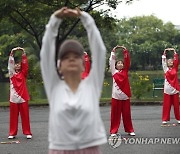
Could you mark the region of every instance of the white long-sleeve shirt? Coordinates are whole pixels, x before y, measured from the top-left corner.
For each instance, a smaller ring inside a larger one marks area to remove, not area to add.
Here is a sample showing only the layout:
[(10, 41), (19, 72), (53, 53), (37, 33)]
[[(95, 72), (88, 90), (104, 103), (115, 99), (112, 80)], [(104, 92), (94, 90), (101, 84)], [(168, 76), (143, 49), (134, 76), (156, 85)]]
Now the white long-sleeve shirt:
[(100, 34), (92, 17), (86, 12), (82, 12), (80, 18), (83, 25), (87, 31), (90, 49), (92, 53), (92, 68), (87, 78), (81, 81), (77, 90), (74, 94), (65, 81), (61, 80), (60, 79), (56, 71), (55, 62), (55, 40), (58, 32), (58, 28), (62, 20), (52, 15), (46, 27), (46, 31), (43, 38), (43, 42), (40, 57), (41, 55), (41, 68), (46, 92), (50, 106), (49, 121), (49, 149), (66, 150), (72, 150), (85, 148), (98, 145), (103, 144), (107, 142), (106, 133), (100, 116), (99, 101), (101, 94), (104, 76), (105, 61), (105, 57), (106, 49), (103, 42)]

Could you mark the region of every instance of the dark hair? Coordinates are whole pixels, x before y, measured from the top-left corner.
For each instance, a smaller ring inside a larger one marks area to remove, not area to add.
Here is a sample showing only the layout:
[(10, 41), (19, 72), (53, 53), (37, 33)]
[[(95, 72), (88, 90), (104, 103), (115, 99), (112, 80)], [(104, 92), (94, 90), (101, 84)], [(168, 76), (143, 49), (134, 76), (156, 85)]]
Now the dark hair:
[(17, 57), (14, 57), (14, 60), (15, 64), (21, 63), (21, 58)]
[(117, 68), (117, 64), (120, 60), (123, 64), (124, 66), (124, 61), (121, 59), (117, 60), (116, 59), (115, 66), (116, 70)]

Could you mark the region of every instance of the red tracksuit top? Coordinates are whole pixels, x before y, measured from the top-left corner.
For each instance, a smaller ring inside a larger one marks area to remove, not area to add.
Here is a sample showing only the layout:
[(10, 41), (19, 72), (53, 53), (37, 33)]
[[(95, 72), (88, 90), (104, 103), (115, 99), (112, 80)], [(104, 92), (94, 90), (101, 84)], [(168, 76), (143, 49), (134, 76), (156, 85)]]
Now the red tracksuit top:
[(84, 72), (81, 74), (81, 78), (84, 79), (87, 77), (90, 71), (90, 60), (88, 56), (88, 54), (84, 54), (85, 68)]
[[(21, 71), (17, 73), (15, 72), (14, 67), (15, 62), (14, 61), (14, 57), (10, 55), (9, 57), (9, 61), (8, 66), (10, 78), (10, 102), (16, 103), (20, 103), (28, 101), (30, 99), (28, 91), (26, 84), (26, 82), (28, 71), (28, 62), (27, 58), (25, 54), (22, 54), (21, 69)], [(21, 100), (19, 99), (18, 101), (18, 98), (22, 98)], [(15, 97), (16, 95), (17, 99)]]
[(165, 72), (165, 77), (171, 86), (177, 90), (180, 91), (180, 89), (178, 81), (178, 54), (174, 54), (174, 64), (173, 68), (167, 70), (166, 74)]
[(113, 77), (116, 83), (121, 90), (129, 97), (131, 97), (131, 93), (129, 81), (128, 75), (128, 71), (130, 66), (130, 56), (128, 51), (127, 49), (123, 51), (124, 57), (124, 69), (123, 69), (120, 71), (114, 74)]

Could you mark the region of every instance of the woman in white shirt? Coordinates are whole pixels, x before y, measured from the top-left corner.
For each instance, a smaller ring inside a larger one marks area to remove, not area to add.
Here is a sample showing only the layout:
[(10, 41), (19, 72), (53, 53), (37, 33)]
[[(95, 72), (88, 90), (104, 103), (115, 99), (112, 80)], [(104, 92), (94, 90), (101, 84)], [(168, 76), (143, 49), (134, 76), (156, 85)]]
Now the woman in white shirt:
[[(46, 27), (46, 30), (43, 38), (43, 42), (40, 57), (41, 55), (41, 68), (46, 92), (50, 106), (49, 121), (49, 154), (72, 154), (76, 153), (91, 154), (99, 154), (100, 152), (99, 145), (103, 144), (107, 142), (106, 133), (100, 116), (99, 101), (101, 94), (104, 76), (105, 60), (106, 49), (103, 42), (100, 34), (92, 17), (86, 12), (70, 9), (65, 7), (53, 13)], [(83, 80), (81, 80), (81, 74), (84, 69), (83, 47), (77, 40), (67, 40), (62, 43), (58, 52), (58, 62), (56, 68), (55, 55), (55, 45), (56, 37), (58, 33), (58, 29), (64, 17), (79, 17), (88, 34), (89, 45), (92, 53), (92, 68), (88, 76)], [(63, 76), (63, 79), (59, 76)]]

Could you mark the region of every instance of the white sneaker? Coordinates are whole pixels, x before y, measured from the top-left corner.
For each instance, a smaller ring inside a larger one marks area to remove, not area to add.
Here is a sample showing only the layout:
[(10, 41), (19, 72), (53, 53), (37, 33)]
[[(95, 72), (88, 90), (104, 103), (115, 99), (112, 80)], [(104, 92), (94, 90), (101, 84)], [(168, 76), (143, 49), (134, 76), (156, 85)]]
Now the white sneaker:
[(27, 137), (26, 135), (27, 139), (32, 139), (32, 135), (27, 135)]
[(10, 136), (12, 135), (8, 136), (8, 139), (14, 139), (16, 137), (14, 136)]
[(162, 124), (167, 124), (167, 121), (162, 121)]
[(116, 134), (112, 134), (109, 136), (113, 136), (112, 137), (116, 136)]
[(177, 123), (180, 124), (180, 120), (178, 120)]
[(132, 132), (128, 134), (131, 136), (135, 136), (135, 134), (136, 133)]

